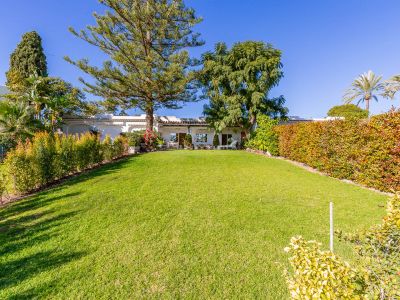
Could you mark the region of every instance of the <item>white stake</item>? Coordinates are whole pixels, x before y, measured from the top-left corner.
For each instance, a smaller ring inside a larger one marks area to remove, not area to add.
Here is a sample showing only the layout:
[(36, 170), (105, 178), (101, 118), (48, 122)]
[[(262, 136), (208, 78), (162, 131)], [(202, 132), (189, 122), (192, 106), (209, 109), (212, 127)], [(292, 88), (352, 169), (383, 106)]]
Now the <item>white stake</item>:
[(334, 232), (333, 215), (333, 202), (330, 202), (330, 251), (333, 252), (333, 246)]

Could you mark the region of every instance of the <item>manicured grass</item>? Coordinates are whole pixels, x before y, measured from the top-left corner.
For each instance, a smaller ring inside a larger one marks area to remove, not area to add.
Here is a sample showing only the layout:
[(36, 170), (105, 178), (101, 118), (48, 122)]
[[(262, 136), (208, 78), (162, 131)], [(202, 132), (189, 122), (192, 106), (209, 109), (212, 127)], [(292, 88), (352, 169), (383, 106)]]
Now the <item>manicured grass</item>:
[[(348, 231), (363, 228), (379, 221), (384, 212), (385, 196), (309, 172), (286, 162), (239, 151), (173, 151), (153, 153), (127, 159), (70, 180), (62, 186), (0, 209), (0, 298), (63, 298), (67, 299), (89, 298), (93, 299), (172, 298), (248, 298), (283, 299), (287, 297), (286, 285), (278, 262), (286, 265), (287, 257), (283, 250), (291, 236), (301, 234), (308, 239), (316, 239), (328, 245), (328, 201), (334, 201), (336, 227)], [(337, 252), (351, 259), (349, 247), (336, 241)]]

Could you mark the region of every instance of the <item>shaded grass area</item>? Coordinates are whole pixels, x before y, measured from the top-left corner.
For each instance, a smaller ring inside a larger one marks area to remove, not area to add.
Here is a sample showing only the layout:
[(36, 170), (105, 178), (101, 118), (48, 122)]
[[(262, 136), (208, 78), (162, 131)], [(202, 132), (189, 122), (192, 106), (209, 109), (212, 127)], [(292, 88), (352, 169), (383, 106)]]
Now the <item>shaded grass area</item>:
[[(124, 299), (129, 298), (249, 298), (282, 299), (288, 296), (280, 264), (286, 264), (287, 258), (283, 250), (292, 235), (302, 234), (305, 238), (320, 240), (327, 248), (329, 227), (328, 202), (334, 200), (336, 227), (348, 231), (367, 227), (379, 221), (384, 212), (385, 196), (333, 179), (308, 172), (287, 162), (263, 157), (240, 151), (173, 151), (148, 154), (123, 160), (69, 180), (59, 187), (39, 194), (28, 199), (0, 208), (0, 298), (16, 299), (37, 297), (54, 298)], [(349, 247), (336, 241), (336, 251), (351, 260)]]

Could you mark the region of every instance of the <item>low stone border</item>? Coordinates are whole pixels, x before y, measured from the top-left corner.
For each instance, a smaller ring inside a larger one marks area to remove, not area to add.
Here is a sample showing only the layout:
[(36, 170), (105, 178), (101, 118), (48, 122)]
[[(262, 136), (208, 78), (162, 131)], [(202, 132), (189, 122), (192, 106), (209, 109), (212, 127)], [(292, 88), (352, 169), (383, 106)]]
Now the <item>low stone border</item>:
[(255, 154), (265, 156), (269, 158), (277, 159), (279, 160), (283, 160), (290, 163), (294, 165), (302, 168), (310, 172), (318, 174), (322, 176), (330, 177), (330, 178), (338, 180), (342, 182), (360, 187), (381, 194), (389, 196), (393, 196), (394, 194), (395, 193), (384, 192), (377, 189), (366, 186), (347, 179), (341, 179), (333, 177), (326, 173), (322, 172), (303, 163), (291, 160), (287, 158), (279, 156), (273, 156), (268, 152), (263, 151), (259, 150), (255, 150), (248, 148), (247, 147), (246, 151)]

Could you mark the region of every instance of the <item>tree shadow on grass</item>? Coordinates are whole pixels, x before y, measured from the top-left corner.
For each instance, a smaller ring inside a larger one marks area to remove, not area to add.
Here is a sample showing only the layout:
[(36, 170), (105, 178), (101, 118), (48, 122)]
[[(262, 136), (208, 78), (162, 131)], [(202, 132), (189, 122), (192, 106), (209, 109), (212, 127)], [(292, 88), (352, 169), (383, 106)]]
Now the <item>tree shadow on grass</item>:
[[(33, 213), (6, 220), (0, 224), (0, 291), (17, 285), (24, 281), (34, 277), (42, 272), (57, 268), (74, 260), (80, 259), (88, 253), (83, 252), (71, 251), (57, 247), (57, 243), (53, 244), (44, 244), (49, 240), (59, 235), (59, 226), (67, 222), (76, 215), (78, 211), (69, 212), (57, 215), (53, 210), (49, 210), (39, 213)], [(16, 294), (14, 298), (20, 298)]]
[(46, 282), (32, 282), (28, 289), (21, 289), (17, 286), (25, 281), (33, 278), (43, 272), (52, 270), (79, 259), (89, 253), (60, 248), (50, 240), (60, 235), (61, 225), (69, 221), (77, 215), (80, 211), (71, 211), (60, 214), (54, 206), (49, 206), (63, 199), (76, 196), (82, 193), (78, 191), (64, 194), (56, 194), (66, 188), (90, 179), (107, 175), (122, 169), (132, 159), (126, 158), (108, 165), (104, 165), (98, 168), (67, 179), (58, 185), (16, 202), (10, 203), (0, 208), (0, 296), (7, 288), (18, 287), (13, 295), (7, 294), (11, 299), (32, 298), (45, 295), (50, 295), (52, 288), (59, 284), (57, 280)]

